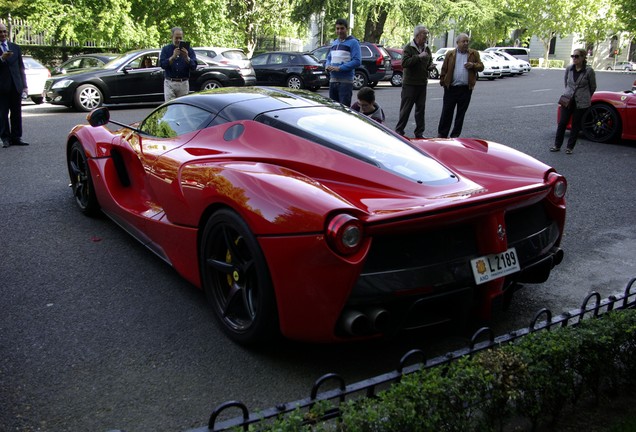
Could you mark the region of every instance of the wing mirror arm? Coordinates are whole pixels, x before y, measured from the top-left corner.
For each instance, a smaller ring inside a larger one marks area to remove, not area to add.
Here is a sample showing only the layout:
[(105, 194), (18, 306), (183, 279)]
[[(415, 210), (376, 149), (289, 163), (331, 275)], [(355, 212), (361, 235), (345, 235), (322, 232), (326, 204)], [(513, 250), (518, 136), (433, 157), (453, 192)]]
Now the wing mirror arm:
[(94, 127), (104, 126), (109, 123), (113, 123), (114, 124), (128, 129), (138, 133), (143, 133), (138, 129), (130, 126), (110, 119), (110, 115), (108, 107), (99, 107), (91, 111), (87, 116), (87, 120), (90, 125)]

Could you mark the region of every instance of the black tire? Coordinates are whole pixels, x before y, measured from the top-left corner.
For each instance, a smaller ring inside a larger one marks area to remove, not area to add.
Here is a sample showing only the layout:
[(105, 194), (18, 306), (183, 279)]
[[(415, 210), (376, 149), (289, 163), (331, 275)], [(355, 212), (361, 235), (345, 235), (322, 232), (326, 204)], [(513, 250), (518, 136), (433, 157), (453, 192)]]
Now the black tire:
[(103, 104), (103, 94), (96, 86), (89, 84), (85, 84), (78, 87), (74, 96), (74, 106), (77, 110), (87, 112), (99, 107)]
[(30, 97), (33, 102), (38, 105), (43, 103), (44, 102), (44, 98), (41, 96), (32, 96)]
[(600, 142), (610, 142), (619, 138), (621, 134), (622, 126), (621, 118), (616, 110), (610, 105), (603, 103), (598, 103), (591, 106), (584, 115), (582, 122), (582, 130), (586, 138), (591, 141)]
[(358, 90), (366, 85), (367, 87), (368, 79), (364, 72), (356, 71), (354, 76), (353, 87), (354, 90)]
[(286, 84), (288, 88), (297, 89), (303, 89), (304, 85), (303, 81), (301, 77), (297, 75), (291, 75), (286, 79)]
[(219, 210), (211, 216), (204, 228), (201, 240), (199, 257), (201, 270), (202, 283), (208, 299), (211, 304), (216, 318), (224, 332), (233, 340), (244, 345), (261, 344), (272, 340), (278, 333), (279, 329), (274, 291), (266, 261), (256, 239), (246, 223), (235, 212), (228, 210)]
[(100, 207), (94, 189), (90, 170), (84, 149), (80, 142), (76, 141), (71, 145), (68, 155), (67, 164), (73, 193), (76, 202), (81, 212), (88, 216), (94, 216), (98, 214)]
[(201, 87), (201, 91), (214, 89), (217, 88), (222, 88), (223, 86), (219, 81), (215, 80), (206, 80)]
[(436, 69), (438, 68), (433, 68), (433, 69), (429, 71), (429, 79), (438, 79), (439, 77), (439, 71)]
[(403, 76), (401, 72), (394, 72), (391, 79), (391, 85), (395, 87), (399, 87), (403, 85), (402, 84)]

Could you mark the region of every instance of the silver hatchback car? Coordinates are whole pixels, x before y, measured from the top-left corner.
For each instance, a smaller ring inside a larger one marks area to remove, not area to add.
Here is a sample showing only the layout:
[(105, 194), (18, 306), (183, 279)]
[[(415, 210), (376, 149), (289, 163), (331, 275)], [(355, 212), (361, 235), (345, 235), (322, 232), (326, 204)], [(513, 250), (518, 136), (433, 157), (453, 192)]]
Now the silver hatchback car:
[(240, 72), (245, 81), (245, 86), (254, 85), (256, 82), (256, 74), (251, 62), (243, 51), (243, 50), (236, 48), (210, 47), (194, 47), (193, 49), (195, 53), (204, 55), (210, 58), (214, 61), (223, 65), (239, 66)]

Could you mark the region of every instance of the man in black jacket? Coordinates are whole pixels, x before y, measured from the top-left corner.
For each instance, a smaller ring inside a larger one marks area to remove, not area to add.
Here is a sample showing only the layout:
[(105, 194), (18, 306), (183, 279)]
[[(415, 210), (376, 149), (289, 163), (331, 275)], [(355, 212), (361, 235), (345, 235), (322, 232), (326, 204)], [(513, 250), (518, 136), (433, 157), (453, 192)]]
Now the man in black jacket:
[(22, 140), (21, 96), (27, 89), (25, 70), (20, 47), (12, 42), (8, 41), (8, 32), (6, 24), (0, 23), (0, 50), (2, 54), (0, 58), (0, 136), (2, 140), (2, 147), (5, 148), (14, 145), (29, 145)]

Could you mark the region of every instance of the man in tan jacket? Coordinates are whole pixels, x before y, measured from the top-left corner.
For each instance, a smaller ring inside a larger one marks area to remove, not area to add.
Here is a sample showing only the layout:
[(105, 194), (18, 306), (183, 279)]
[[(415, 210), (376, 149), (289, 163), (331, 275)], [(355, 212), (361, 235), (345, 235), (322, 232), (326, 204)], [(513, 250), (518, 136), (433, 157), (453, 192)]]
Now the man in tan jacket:
[[(448, 52), (445, 57), (440, 74), (440, 85), (444, 86), (443, 106), (438, 128), (438, 137), (447, 138), (450, 131), (450, 137), (458, 137), (462, 129), (465, 114), (468, 108), (476, 81), (478, 72), (483, 71), (484, 67), (478, 51), (468, 48), (470, 40), (467, 34), (461, 32), (456, 39), (457, 48)], [(451, 130), (455, 108), (457, 108), (453, 129)]]

